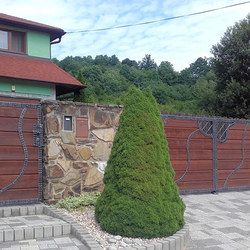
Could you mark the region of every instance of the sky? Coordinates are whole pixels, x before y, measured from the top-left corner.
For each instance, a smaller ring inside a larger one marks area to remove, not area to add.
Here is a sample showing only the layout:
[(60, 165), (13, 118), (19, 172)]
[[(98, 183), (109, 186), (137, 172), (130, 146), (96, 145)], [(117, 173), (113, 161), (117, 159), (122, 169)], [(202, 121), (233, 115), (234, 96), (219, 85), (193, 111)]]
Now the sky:
[(75, 33), (68, 33), (64, 35), (60, 44), (52, 45), (52, 57), (62, 60), (67, 56), (86, 56), (91, 55), (94, 59), (96, 55), (106, 55), (111, 56), (115, 54), (121, 61), (126, 58), (133, 60), (140, 61), (146, 54), (150, 54), (159, 67), (161, 61), (167, 61), (171, 63), (176, 71), (180, 71), (196, 61), (198, 57), (211, 57), (210, 51), (213, 45), (219, 43), (221, 38), (228, 27), (245, 18), (250, 11), (250, 3), (245, 4), (204, 14), (175, 19), (151, 24), (97, 32), (78, 33), (78, 31), (89, 30), (113, 27), (157, 20), (209, 10), (247, 1), (245, 0), (142, 0), (0, 0), (0, 11), (5, 14), (15, 16), (61, 28), (67, 32), (77, 32)]

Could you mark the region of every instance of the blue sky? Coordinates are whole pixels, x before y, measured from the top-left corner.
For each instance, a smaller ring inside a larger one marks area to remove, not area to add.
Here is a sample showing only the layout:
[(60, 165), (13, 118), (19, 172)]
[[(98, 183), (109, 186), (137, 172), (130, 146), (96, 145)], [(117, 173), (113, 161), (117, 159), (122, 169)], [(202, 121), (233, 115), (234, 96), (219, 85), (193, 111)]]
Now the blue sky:
[[(175, 70), (179, 71), (187, 67), (199, 57), (211, 57), (210, 50), (213, 45), (219, 42), (227, 27), (244, 18), (250, 11), (250, 3), (239, 6), (204, 14), (145, 25), (99, 32), (79, 33), (69, 33), (64, 36), (61, 43), (52, 46), (52, 57), (57, 57), (60, 61), (67, 56), (86, 56), (90, 55), (94, 57), (101, 54), (111, 56), (114, 54), (121, 60), (127, 58), (138, 61), (142, 59), (146, 54), (150, 54), (158, 65), (163, 61), (168, 61), (172, 63)], [(173, 0), (59, 0), (0, 0), (0, 12), (7, 14), (43, 23), (61, 28), (67, 31), (76, 31), (112, 27), (129, 24), (139, 23), (198, 12), (229, 5), (244, 2), (244, 0), (183, 0), (181, 1)]]

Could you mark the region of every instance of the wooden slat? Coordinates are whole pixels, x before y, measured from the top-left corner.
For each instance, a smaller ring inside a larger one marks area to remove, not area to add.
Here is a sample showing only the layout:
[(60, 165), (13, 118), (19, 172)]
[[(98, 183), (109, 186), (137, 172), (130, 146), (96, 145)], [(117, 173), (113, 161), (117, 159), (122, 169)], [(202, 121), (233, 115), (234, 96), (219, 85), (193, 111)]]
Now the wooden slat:
[[(211, 138), (195, 139), (191, 138), (191, 139), (189, 142), (189, 148), (190, 150), (201, 149), (212, 149), (213, 145), (212, 139)], [(185, 139), (178, 139), (172, 140), (174, 139), (168, 139), (168, 144), (169, 148), (173, 150), (174, 149), (187, 149), (187, 140)]]
[[(226, 188), (231, 187), (250, 187), (250, 180), (248, 179), (234, 179), (230, 180), (229, 178), (229, 181), (227, 183)], [(218, 188), (223, 188), (224, 186), (225, 181), (223, 180), (224, 181), (219, 180), (218, 183)]]
[[(240, 149), (238, 150), (218, 150), (217, 153), (217, 157), (218, 161), (223, 160), (242, 160), (242, 150)], [(245, 159), (249, 159), (250, 157), (250, 150), (244, 150)]]
[(246, 126), (246, 123), (237, 123), (231, 127), (230, 128), (231, 131), (236, 130), (243, 130), (243, 132)]
[(38, 188), (22, 189), (14, 189), (12, 188), (6, 191), (1, 194), (0, 195), (0, 201), (16, 200), (31, 199), (38, 199), (39, 197), (39, 195)]
[[(20, 140), (19, 133), (17, 132), (0, 132), (0, 146), (21, 146), (21, 142)], [(23, 133), (23, 136), (26, 146), (33, 146), (33, 133)]]
[[(0, 161), (13, 160), (24, 160), (24, 151), (22, 147), (8, 147), (0, 146)], [(38, 148), (33, 147), (29, 147), (27, 148), (28, 152), (28, 159), (30, 160), (34, 160), (38, 159)]]
[[(217, 164), (217, 169), (220, 170), (231, 170), (231, 171), (235, 169), (241, 165), (242, 161), (242, 159), (237, 159), (239, 160), (219, 160)], [(243, 166), (240, 168), (248, 168), (249, 170), (250, 163), (250, 159), (245, 159), (243, 163)]]
[[(9, 118), (3, 117), (1, 118), (0, 127), (0, 131), (7, 131), (9, 132), (18, 131), (18, 126), (19, 118)], [(22, 132), (29, 132), (33, 131), (33, 125), (36, 124), (37, 124), (37, 119), (26, 119), (24, 118), (22, 122)]]
[[(191, 128), (191, 129), (174, 128), (165, 128), (165, 132), (167, 140), (171, 138), (185, 139), (189, 139), (188, 138), (195, 130)], [(204, 136), (199, 132), (200, 136), (201, 139), (202, 137), (202, 140)], [(197, 134), (196, 137), (197, 139)]]
[[(194, 128), (194, 130), (198, 129), (198, 125), (197, 121), (187, 120), (181, 120), (168, 118), (167, 121), (167, 122), (164, 127), (165, 129), (165, 127), (186, 128)], [(164, 119), (163, 120), (164, 122)]]
[[(218, 143), (217, 145), (217, 149), (220, 150), (229, 150), (229, 149), (233, 150), (237, 150), (242, 149), (242, 140), (228, 140), (224, 143)], [(250, 140), (245, 140), (244, 143), (244, 149), (250, 149)]]
[[(228, 135), (228, 139), (231, 140), (242, 140), (244, 132), (244, 130), (229, 130)], [(247, 130), (246, 136), (245, 134), (245, 139), (248, 140), (250, 139), (250, 134)]]
[[(21, 179), (12, 187), (16, 189), (25, 188), (38, 188), (38, 175), (36, 174), (30, 175), (26, 175), (24, 174), (21, 178)], [(1, 189), (7, 186), (15, 181), (19, 175), (12, 175), (8, 174), (10, 175), (1, 175), (0, 178), (0, 189)]]
[[(213, 161), (212, 159), (210, 160), (191, 160), (189, 168), (189, 171), (204, 171), (208, 170), (213, 169)], [(186, 160), (180, 161), (182, 160), (175, 160), (171, 161), (172, 166), (175, 171), (179, 171), (183, 170), (185, 171), (188, 165), (188, 161)]]
[(202, 181), (186, 182), (182, 181), (184, 182), (180, 182), (177, 184), (179, 188), (179, 190), (193, 190), (208, 189), (212, 189), (213, 187), (213, 182), (209, 181)]
[[(209, 160), (213, 159), (213, 154), (212, 150), (192, 150), (194, 151), (190, 151), (190, 159), (195, 160)], [(181, 150), (169, 150), (170, 157), (171, 161), (174, 160), (187, 160), (188, 158), (187, 151), (185, 150), (179, 149)]]
[[(249, 179), (249, 186), (250, 184), (250, 169), (240, 169), (235, 172), (235, 173), (231, 175), (230, 180), (237, 179)], [(218, 173), (218, 180), (226, 180), (230, 174), (231, 174), (233, 170), (219, 170)]]
[[(23, 168), (24, 162), (25, 161), (0, 161), (0, 175), (14, 174), (14, 175), (18, 174), (19, 175)], [(25, 174), (38, 174), (38, 160), (33, 161), (29, 160), (27, 166), (26, 171), (25, 169)]]
[[(184, 177), (181, 181), (188, 182), (192, 182), (196, 180), (199, 181), (212, 181), (213, 179), (213, 171), (207, 171), (197, 172), (193, 172), (189, 171)], [(175, 181), (182, 177), (185, 172), (181, 172), (177, 171), (174, 179)]]
[(35, 104), (39, 104), (39, 100), (22, 99), (12, 98), (10, 98), (0, 97), (0, 101), (3, 102), (9, 102), (22, 103)]
[[(23, 109), (24, 108), (20, 108), (14, 107), (16, 108), (10, 107), (1, 107), (0, 105), (0, 120), (2, 116), (3, 117), (14, 117), (19, 118)], [(37, 109), (33, 109), (29, 108), (25, 113), (24, 117), (27, 118), (33, 118), (37, 117)]]

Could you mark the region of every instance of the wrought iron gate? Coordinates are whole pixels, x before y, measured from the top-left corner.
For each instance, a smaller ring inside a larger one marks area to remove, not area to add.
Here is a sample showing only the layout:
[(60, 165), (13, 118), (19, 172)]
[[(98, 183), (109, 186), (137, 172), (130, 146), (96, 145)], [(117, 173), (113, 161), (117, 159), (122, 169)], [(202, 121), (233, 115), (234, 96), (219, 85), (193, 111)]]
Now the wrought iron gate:
[(43, 128), (41, 118), (41, 105), (36, 101), (32, 101), (18, 100), (18, 102), (8, 102), (4, 99), (0, 99), (0, 205), (22, 204), (33, 203), (42, 200), (42, 156)]
[(250, 189), (250, 137), (249, 120), (227, 119), (190, 116), (184, 116), (168, 115), (162, 114), (166, 136), (169, 144), (169, 150), (171, 162), (176, 174), (175, 181), (179, 187), (181, 193), (212, 192), (245, 189)]

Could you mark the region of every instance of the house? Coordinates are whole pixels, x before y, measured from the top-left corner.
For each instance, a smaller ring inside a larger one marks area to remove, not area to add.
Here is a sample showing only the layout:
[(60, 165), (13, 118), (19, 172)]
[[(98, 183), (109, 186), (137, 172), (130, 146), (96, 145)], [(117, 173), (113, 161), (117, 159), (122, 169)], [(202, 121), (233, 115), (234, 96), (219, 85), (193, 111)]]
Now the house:
[(41, 100), (50, 99), (56, 99), (57, 96), (71, 92), (76, 92), (85, 87), (78, 81), (53, 63), (51, 59), (51, 45), (59, 43), (62, 37), (65, 33), (62, 29), (27, 20), (0, 13), (0, 97), (9, 97), (35, 99)]
[[(43, 161), (43, 130), (42, 101), (55, 100), (58, 96), (70, 93), (77, 93), (85, 87), (78, 81), (53, 63), (51, 59), (51, 45), (55, 44), (60, 42), (62, 37), (65, 33), (62, 29), (3, 14), (0, 14), (0, 205), (22, 204), (38, 202), (43, 199), (42, 167)], [(62, 118), (67, 122), (72, 122), (66, 113), (61, 112)], [(52, 126), (62, 128), (66, 126), (63, 121)], [(53, 119), (53, 114), (52, 112), (50, 118)]]

